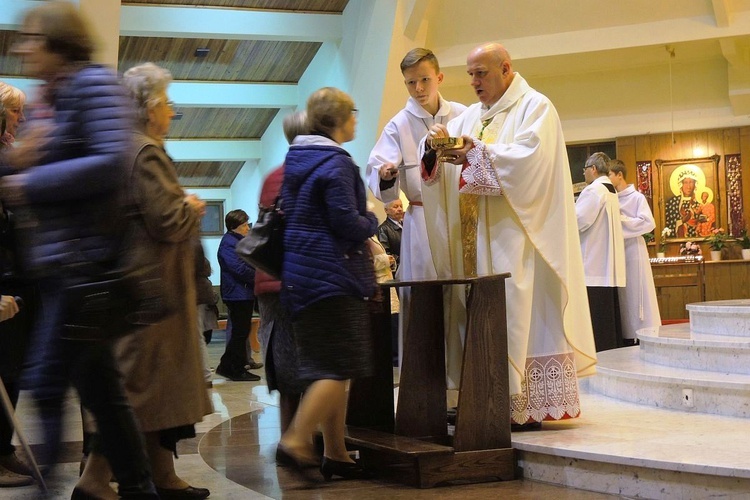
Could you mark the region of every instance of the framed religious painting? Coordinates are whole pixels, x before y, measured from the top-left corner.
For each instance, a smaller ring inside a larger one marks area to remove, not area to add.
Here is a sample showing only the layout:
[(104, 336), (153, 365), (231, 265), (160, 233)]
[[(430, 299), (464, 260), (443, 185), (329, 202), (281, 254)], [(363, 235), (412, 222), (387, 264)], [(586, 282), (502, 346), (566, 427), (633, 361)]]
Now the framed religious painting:
[(206, 200), (206, 211), (201, 220), (200, 233), (201, 236), (221, 236), (224, 232), (224, 200)]
[(655, 160), (661, 183), (659, 204), (661, 205), (661, 228), (669, 230), (670, 234), (665, 236), (667, 240), (684, 241), (702, 239), (710, 235), (712, 230), (720, 227), (721, 202), (718, 181), (718, 154), (710, 157), (675, 160)]

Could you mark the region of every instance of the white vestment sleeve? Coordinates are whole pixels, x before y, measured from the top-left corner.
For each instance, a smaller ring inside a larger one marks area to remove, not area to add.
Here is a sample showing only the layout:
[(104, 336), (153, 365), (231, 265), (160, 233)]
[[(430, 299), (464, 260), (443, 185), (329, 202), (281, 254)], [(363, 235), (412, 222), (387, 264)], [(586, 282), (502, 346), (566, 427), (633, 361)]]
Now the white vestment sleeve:
[(368, 186), (376, 198), (385, 203), (399, 199), (400, 184), (398, 175), (392, 186), (382, 191), (380, 185), (381, 180), (379, 174), (380, 169), (384, 164), (389, 163), (399, 167), (402, 163), (402, 156), (400, 143), (397, 128), (391, 120), (385, 127), (379, 139), (371, 152), (366, 169), (366, 177)]
[(655, 228), (655, 222), (652, 214), (644, 197), (637, 203), (637, 211), (635, 217), (622, 216), (622, 227), (623, 237), (626, 239), (640, 236), (651, 231)]

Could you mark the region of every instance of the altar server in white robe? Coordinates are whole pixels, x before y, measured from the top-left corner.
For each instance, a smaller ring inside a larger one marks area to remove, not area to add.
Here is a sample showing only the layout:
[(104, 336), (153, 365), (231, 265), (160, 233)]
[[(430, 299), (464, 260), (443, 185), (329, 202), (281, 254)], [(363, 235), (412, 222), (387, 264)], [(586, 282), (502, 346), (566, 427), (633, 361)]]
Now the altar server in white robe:
[[(400, 111), (387, 123), (368, 160), (366, 171), (367, 184), (376, 198), (385, 203), (399, 199), (402, 190), (409, 202), (403, 221), (399, 262), (395, 277), (401, 280), (424, 279), (433, 279), (437, 276), (428, 245), (421, 191), (418, 148), (419, 142), (428, 132), (431, 125), (438, 123), (445, 124), (466, 109), (465, 105), (444, 100), (438, 91), (444, 77), (436, 57), (429, 49), (415, 48), (408, 52), (402, 60), (400, 66), (409, 95), (405, 108)], [(405, 328), (409, 303), (409, 288), (401, 288), (400, 338)]]
[(581, 192), (576, 202), (575, 208), (580, 238), (588, 298), (597, 352), (612, 349), (623, 346), (618, 287), (626, 287), (625, 254), (619, 203), (616, 191), (608, 176), (610, 159), (605, 153), (596, 152), (587, 159), (583, 171), (587, 185)]
[(620, 208), (626, 265), (626, 286), (618, 289), (619, 295), (623, 337), (625, 346), (634, 344), (637, 338), (636, 331), (643, 328), (654, 328), (662, 325), (647, 247), (643, 235), (654, 230), (655, 224), (652, 212), (644, 195), (636, 190), (633, 184), (627, 184), (625, 179), (627, 174), (625, 165), (621, 160), (613, 159), (610, 163), (609, 178), (617, 191)]
[[(460, 150), (432, 151), (428, 141), (423, 142), (423, 197), (431, 250), (439, 277), (511, 272), (506, 282), (511, 409), (512, 421), (520, 425), (579, 416), (578, 376), (594, 374), (596, 359), (575, 216), (573, 192), (565, 144), (559, 119), (553, 104), (513, 71), (510, 56), (502, 45), (492, 42), (473, 49), (467, 59), (467, 71), (479, 101), (446, 126), (436, 125), (431, 128), (431, 137), (464, 137), (465, 145)], [(465, 294), (453, 294), (450, 347), (448, 357), (449, 376), (455, 379), (460, 375), (462, 337), (465, 323)]]

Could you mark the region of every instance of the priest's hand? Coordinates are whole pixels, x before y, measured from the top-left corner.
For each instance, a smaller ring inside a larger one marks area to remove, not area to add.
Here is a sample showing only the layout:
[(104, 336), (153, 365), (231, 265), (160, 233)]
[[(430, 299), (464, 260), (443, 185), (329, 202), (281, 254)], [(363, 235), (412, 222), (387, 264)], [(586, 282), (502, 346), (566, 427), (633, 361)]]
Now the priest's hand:
[(14, 297), (7, 295), (2, 295), (0, 298), (0, 322), (13, 318), (19, 311), (19, 307)]
[(452, 163), (458, 165), (462, 165), (466, 160), (466, 156), (468, 153), (474, 146), (473, 140), (470, 136), (464, 135), (462, 137), (464, 141), (463, 147), (459, 149), (452, 149), (439, 152), (440, 161)]
[(428, 134), (427, 141), (426, 140), (427, 145), (431, 147), (431, 140), (439, 138), (446, 138), (450, 136), (446, 126), (440, 123), (437, 123), (429, 128)]
[(381, 165), (378, 171), (379, 175), (382, 180), (389, 181), (395, 179), (398, 175), (398, 167), (391, 163), (385, 163)]

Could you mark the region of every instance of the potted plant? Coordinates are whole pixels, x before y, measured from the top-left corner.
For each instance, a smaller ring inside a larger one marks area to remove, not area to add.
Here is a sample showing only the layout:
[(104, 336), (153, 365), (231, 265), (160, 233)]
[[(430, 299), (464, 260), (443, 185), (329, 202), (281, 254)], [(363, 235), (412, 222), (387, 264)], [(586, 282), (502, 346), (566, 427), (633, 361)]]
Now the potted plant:
[(657, 253), (657, 258), (664, 258), (666, 250), (667, 244), (666, 239), (673, 234), (672, 230), (668, 227), (665, 227), (661, 232), (661, 236), (659, 241), (659, 245)]
[(742, 254), (743, 260), (750, 260), (750, 237), (747, 233), (747, 229), (743, 229), (740, 234), (740, 238), (737, 239), (737, 241), (740, 245), (742, 249)]
[(727, 245), (728, 241), (728, 235), (723, 228), (716, 228), (711, 231), (711, 234), (704, 240), (708, 243), (711, 250), (711, 254), (712, 260), (721, 260), (721, 250)]

